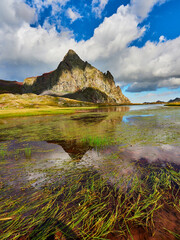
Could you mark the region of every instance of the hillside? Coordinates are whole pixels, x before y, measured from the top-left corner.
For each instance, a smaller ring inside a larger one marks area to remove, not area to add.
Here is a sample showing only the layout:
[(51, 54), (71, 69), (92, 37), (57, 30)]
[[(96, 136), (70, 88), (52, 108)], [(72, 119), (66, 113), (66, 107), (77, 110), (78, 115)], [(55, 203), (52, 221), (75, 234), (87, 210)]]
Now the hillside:
[(21, 94), (22, 92), (23, 83), (15, 81), (0, 80), (0, 94), (5, 93)]
[(177, 97), (177, 98), (169, 100), (168, 103), (180, 102), (180, 98)]

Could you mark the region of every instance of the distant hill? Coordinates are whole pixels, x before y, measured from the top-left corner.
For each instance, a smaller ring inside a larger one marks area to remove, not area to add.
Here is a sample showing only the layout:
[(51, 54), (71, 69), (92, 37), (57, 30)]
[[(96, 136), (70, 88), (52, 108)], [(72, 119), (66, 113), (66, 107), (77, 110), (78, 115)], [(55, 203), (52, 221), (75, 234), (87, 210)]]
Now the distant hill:
[(159, 100), (155, 102), (145, 102), (142, 104), (164, 104), (166, 102), (162, 101)]
[(23, 83), (21, 82), (14, 81), (0, 80), (0, 94), (5, 93), (21, 94), (22, 93)]
[(180, 98), (177, 97), (177, 98), (169, 100), (168, 102), (170, 103), (175, 102), (180, 102)]
[(23, 86), (23, 93), (48, 94), (66, 97), (83, 101), (88, 101), (96, 103), (112, 103), (125, 104), (130, 103), (129, 99), (123, 95), (121, 90), (119, 86), (116, 87), (113, 76), (108, 70), (107, 73), (103, 73), (88, 63), (83, 61), (73, 50), (69, 50), (65, 56), (63, 60), (59, 65), (56, 70), (49, 73), (46, 73), (41, 76), (35, 77), (25, 78)]

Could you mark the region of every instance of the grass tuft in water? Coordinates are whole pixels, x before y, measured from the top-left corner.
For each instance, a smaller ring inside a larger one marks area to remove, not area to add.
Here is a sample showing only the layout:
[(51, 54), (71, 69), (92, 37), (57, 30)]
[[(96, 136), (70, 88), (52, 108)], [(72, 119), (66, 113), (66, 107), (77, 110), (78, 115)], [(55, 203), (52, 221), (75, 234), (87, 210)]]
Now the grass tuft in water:
[(111, 138), (107, 137), (92, 136), (89, 136), (82, 138), (81, 142), (82, 140), (82, 142), (87, 144), (92, 147), (100, 148), (102, 147), (111, 145), (113, 142)]
[(27, 147), (24, 149), (25, 155), (26, 158), (30, 158), (31, 156), (31, 148)]

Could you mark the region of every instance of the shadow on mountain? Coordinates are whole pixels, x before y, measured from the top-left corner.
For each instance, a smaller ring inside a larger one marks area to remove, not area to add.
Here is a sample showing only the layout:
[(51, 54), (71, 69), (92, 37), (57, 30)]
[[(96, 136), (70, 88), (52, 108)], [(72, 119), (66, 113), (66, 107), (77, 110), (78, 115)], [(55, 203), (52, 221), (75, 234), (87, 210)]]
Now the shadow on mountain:
[[(108, 102), (112, 102), (112, 98), (111, 100), (106, 93), (100, 91), (100, 90), (90, 87), (86, 87), (88, 88), (84, 88), (73, 93), (66, 94), (61, 97), (63, 97), (77, 100), (81, 101), (97, 103)], [(114, 102), (116, 102), (115, 99)]]

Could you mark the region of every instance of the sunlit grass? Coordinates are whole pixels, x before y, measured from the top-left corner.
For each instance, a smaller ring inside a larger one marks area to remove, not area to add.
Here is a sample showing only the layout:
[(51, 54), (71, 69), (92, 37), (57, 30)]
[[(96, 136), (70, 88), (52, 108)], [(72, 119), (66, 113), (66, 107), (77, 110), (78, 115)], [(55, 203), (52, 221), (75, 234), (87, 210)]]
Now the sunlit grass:
[[(147, 169), (147, 174), (140, 177), (137, 175), (126, 180), (120, 178), (118, 183), (114, 185), (110, 184), (108, 179), (102, 178), (98, 173), (87, 170), (67, 173), (64, 177), (63, 183), (55, 183), (53, 187), (47, 187), (38, 193), (34, 193), (25, 204), (23, 198), (15, 199), (1, 199), (0, 211), (1, 211), (0, 219), (1, 239), (17, 239), (24, 236), (24, 239), (46, 239), (49, 237), (54, 237), (62, 234), (69, 239), (108, 239), (109, 234), (113, 232), (128, 239), (131, 234), (132, 226), (141, 227), (151, 234), (153, 234), (154, 228), (154, 217), (160, 208), (163, 208), (165, 203), (172, 206), (174, 209), (179, 208), (178, 195), (180, 180), (180, 174), (171, 169), (166, 169), (160, 170), (155, 168), (153, 169)], [(165, 229), (170, 233), (172, 230)], [(176, 236), (179, 234), (172, 232)], [(128, 188), (123, 188), (129, 186)]]
[(172, 103), (168, 103), (164, 106), (180, 106), (180, 102), (173, 102)]
[(70, 114), (74, 113), (78, 110), (93, 109), (98, 107), (75, 107), (63, 108), (51, 107), (47, 107), (45, 108), (34, 108), (30, 109), (26, 108), (22, 109), (16, 109), (0, 110), (0, 118), (18, 117), (30, 116), (47, 115), (51, 115), (66, 114)]

